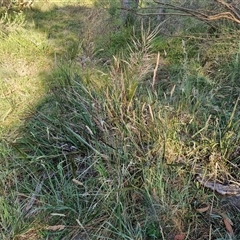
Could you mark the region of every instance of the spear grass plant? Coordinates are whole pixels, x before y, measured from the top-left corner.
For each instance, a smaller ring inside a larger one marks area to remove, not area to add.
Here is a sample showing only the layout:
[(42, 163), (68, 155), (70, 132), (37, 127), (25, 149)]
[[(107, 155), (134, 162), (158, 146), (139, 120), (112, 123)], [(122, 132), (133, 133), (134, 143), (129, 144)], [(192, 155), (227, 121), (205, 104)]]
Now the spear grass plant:
[[(143, 27), (138, 33), (136, 29), (128, 48), (114, 56), (109, 65), (101, 68), (93, 63), (80, 69), (73, 59), (65, 64), (61, 62), (55, 69), (51, 77), (56, 81), (51, 86), (51, 92), (36, 109), (29, 112), (30, 119), (26, 121), (19, 134), (11, 144), (16, 155), (8, 155), (6, 144), (2, 153), (5, 159), (11, 159), (4, 164), (13, 164), (6, 169), (13, 169), (1, 175), (3, 193), (11, 186), (17, 193), (15, 199), (0, 198), (1, 226), (8, 236), (18, 239), (31, 238), (42, 239), (173, 239), (178, 234), (183, 234), (189, 239), (230, 239), (220, 219), (220, 213), (211, 212), (221, 204), (217, 195), (199, 185), (194, 178), (196, 168), (201, 166), (204, 171), (211, 173), (214, 179), (229, 174), (239, 177), (237, 165), (239, 161), (239, 133), (238, 109), (239, 99), (235, 96), (227, 104), (220, 104), (220, 95), (224, 95), (217, 86), (218, 82), (210, 81), (207, 76), (203, 76), (193, 71), (186, 42), (182, 41), (179, 50), (180, 64), (171, 69), (174, 74), (167, 79), (157, 79), (157, 70), (161, 67), (160, 60), (164, 61), (159, 54), (154, 51), (159, 28), (152, 31)], [(230, 87), (233, 87), (238, 75), (237, 57)], [(211, 205), (209, 213), (200, 213), (195, 210), (201, 208), (201, 204)], [(3, 233), (2, 238), (7, 238)]]
[[(81, 74), (72, 68), (59, 69), (61, 78), (58, 86), (54, 86), (52, 95), (39, 109), (27, 125), (22, 136), (14, 146), (21, 156), (20, 160), (25, 169), (29, 184), (21, 182), (21, 191), (30, 198), (21, 200), (28, 206), (27, 218), (31, 218), (32, 214), (43, 214), (48, 225), (63, 226), (63, 230), (55, 232), (43, 231), (45, 236), (75, 238), (142, 239), (169, 239), (178, 233), (184, 232), (193, 239), (200, 236), (194, 225), (193, 219), (199, 219), (191, 205), (210, 201), (215, 196), (210, 192), (206, 192), (195, 184), (191, 172), (197, 161), (202, 161), (210, 151), (218, 151), (218, 143), (212, 142), (212, 148), (210, 142), (218, 139), (209, 140), (210, 125), (214, 125), (210, 116), (205, 112), (202, 117), (200, 107), (203, 103), (202, 94), (193, 94), (194, 87), (189, 79), (187, 54), (185, 50), (185, 58), (180, 72), (181, 82), (175, 84), (168, 95), (161, 94), (161, 89), (153, 89), (151, 72), (155, 69), (156, 54), (151, 53), (151, 43), (154, 38), (157, 32), (143, 32), (141, 40), (134, 38), (128, 52), (114, 57), (108, 72), (92, 73), (86, 72)], [(31, 203), (32, 193), (36, 193), (38, 199)], [(208, 230), (207, 224), (203, 222), (201, 227)], [(213, 134), (218, 135), (216, 126)], [(208, 144), (203, 144), (208, 140)]]

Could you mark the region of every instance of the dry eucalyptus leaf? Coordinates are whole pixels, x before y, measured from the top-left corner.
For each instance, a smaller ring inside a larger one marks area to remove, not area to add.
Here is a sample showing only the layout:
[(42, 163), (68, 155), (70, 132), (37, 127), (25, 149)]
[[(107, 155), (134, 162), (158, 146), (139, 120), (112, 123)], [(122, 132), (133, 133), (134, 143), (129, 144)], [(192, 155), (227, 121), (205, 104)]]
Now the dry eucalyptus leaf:
[(221, 217), (222, 215), (223, 219), (227, 219), (227, 221), (231, 224), (229, 225), (233, 226), (233, 222), (232, 221), (225, 213), (221, 213)]
[(54, 226), (49, 226), (45, 229), (47, 230), (52, 231), (60, 231), (64, 229), (65, 227), (65, 225), (56, 225)]
[(74, 178), (74, 179), (71, 180), (78, 185), (83, 186), (83, 183)]
[(209, 208), (211, 206), (207, 205), (206, 207), (196, 209), (197, 212), (201, 213), (206, 212)]
[(222, 218), (223, 216), (223, 221), (225, 225), (226, 229), (229, 233), (232, 238), (234, 236), (233, 227), (232, 229), (233, 223), (229, 217), (224, 213), (221, 213)]
[(227, 231), (228, 231), (231, 237), (235, 236), (234, 235), (233, 229), (231, 225), (227, 219), (225, 217), (223, 220)]

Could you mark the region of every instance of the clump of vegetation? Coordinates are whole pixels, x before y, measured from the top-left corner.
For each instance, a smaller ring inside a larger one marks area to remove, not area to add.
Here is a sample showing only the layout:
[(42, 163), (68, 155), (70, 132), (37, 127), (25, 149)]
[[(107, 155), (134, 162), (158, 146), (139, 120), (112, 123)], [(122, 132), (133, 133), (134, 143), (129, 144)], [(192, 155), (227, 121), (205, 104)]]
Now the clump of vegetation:
[[(119, 26), (119, 14), (110, 14), (115, 20), (110, 22), (106, 9), (74, 5), (61, 5), (44, 11), (40, 9), (26, 13), (25, 24), (17, 30), (13, 29), (3, 36), (4, 51), (0, 52), (3, 60), (0, 65), (6, 66), (7, 56), (12, 50), (12, 65), (16, 65), (19, 60), (24, 61), (24, 77), (16, 66), (16, 71), (1, 75), (6, 76), (1, 105), (4, 114), (0, 146), (1, 167), (0, 174), (1, 182), (0, 189), (3, 194), (0, 198), (1, 239), (101, 239), (231, 239), (239, 235), (237, 224), (240, 220), (233, 208), (237, 206), (232, 198), (225, 198), (205, 186), (198, 179), (203, 176), (223, 185), (239, 180), (239, 119), (238, 77), (239, 73), (238, 44), (234, 40), (230, 51), (226, 51), (228, 40), (221, 38), (221, 45), (215, 36), (204, 38), (200, 41), (192, 35), (187, 38), (185, 29), (175, 37), (163, 36), (165, 25), (154, 27), (145, 20), (141, 22), (136, 21), (133, 26)], [(6, 106), (9, 102), (13, 105), (10, 112)], [(194, 29), (200, 36), (202, 27)], [(31, 102), (31, 106), (22, 102), (23, 95), (26, 102)], [(229, 218), (233, 220), (235, 226), (231, 227)]]

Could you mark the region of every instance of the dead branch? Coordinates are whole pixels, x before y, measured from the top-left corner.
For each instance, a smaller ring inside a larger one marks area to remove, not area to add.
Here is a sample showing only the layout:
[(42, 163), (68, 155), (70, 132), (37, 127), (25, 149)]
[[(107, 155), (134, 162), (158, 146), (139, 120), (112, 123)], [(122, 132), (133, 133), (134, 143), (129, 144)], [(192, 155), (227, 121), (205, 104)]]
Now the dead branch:
[(159, 12), (153, 13), (140, 13), (135, 11), (131, 9), (123, 8), (119, 8), (117, 9), (124, 10), (130, 12), (131, 12), (136, 15), (141, 16), (151, 16), (164, 15), (169, 16), (167, 15), (171, 16), (169, 15), (185, 16), (191, 16), (191, 14), (185, 13), (157, 13)]
[(229, 10), (240, 20), (240, 16), (237, 11), (235, 7), (233, 5), (229, 4), (222, 0), (214, 0), (219, 3)]
[(225, 13), (214, 14), (216, 15), (208, 16), (209, 17), (205, 20), (212, 21), (218, 20), (221, 19), (227, 19), (237, 23), (240, 24), (240, 20), (235, 17), (232, 13), (228, 12), (223, 12)]
[(214, 21), (218, 20), (225, 19), (232, 21), (238, 24), (240, 24), (240, 16), (237, 11), (235, 7), (230, 4), (227, 3), (222, 0), (214, 0), (229, 10), (228, 12), (224, 12), (212, 15), (208, 15), (199, 11), (198, 11), (191, 9), (185, 8), (171, 4), (167, 3), (160, 2), (156, 0), (152, 0), (156, 3), (165, 7), (171, 8), (171, 9), (186, 13), (197, 19), (198, 19), (207, 23), (207, 22)]
[(188, 13), (193, 16), (198, 16), (207, 17), (207, 15), (201, 12), (191, 9), (186, 8), (172, 4), (167, 3), (159, 2), (156, 0), (152, 0), (156, 3), (165, 7), (167, 6), (168, 7), (174, 10), (178, 10), (179, 11)]

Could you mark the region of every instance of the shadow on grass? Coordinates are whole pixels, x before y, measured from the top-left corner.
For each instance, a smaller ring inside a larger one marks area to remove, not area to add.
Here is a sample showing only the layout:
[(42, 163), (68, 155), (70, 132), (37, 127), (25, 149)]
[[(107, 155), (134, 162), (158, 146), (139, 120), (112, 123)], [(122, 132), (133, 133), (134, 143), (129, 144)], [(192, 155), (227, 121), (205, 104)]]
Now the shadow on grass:
[[(103, 89), (109, 102), (105, 104), (105, 113), (97, 100), (105, 101), (106, 99), (97, 98), (100, 83), (95, 79), (96, 88), (87, 89), (88, 73), (83, 80), (81, 74), (85, 71), (84, 66), (94, 60), (94, 41), (99, 33), (104, 34), (99, 17), (103, 15), (94, 9), (75, 6), (64, 6), (45, 11), (34, 10), (26, 13), (29, 26), (46, 34), (48, 46), (45, 57), (52, 59), (53, 68), (41, 74), (41, 78), (47, 90), (39, 104), (33, 107), (23, 127), (19, 129), (19, 138), (12, 146), (19, 153), (12, 158), (11, 169), (18, 169), (15, 175), (18, 208), (16, 212), (18, 221), (11, 220), (15, 227), (9, 227), (6, 220), (4, 228), (8, 233), (25, 239), (32, 234), (38, 234), (40, 228), (43, 236), (71, 239), (90, 239), (94, 231), (101, 236), (107, 236), (111, 239), (159, 239), (165, 235), (172, 239), (176, 233), (190, 231), (189, 223), (195, 226), (195, 222), (204, 221), (190, 230), (195, 239), (199, 239), (203, 233), (209, 230), (210, 217), (200, 217), (191, 208), (191, 204), (214, 201), (216, 196), (210, 191), (202, 191), (193, 183), (191, 174), (181, 162), (166, 164), (167, 161), (176, 161), (178, 150), (184, 148), (183, 144), (190, 140), (200, 144), (201, 140), (191, 139), (187, 134), (193, 118), (184, 117), (183, 110), (193, 105), (187, 98), (196, 85), (193, 76), (192, 80), (187, 76), (189, 91), (182, 102), (183, 94), (178, 94), (179, 102), (169, 112), (169, 101), (165, 105), (158, 96), (151, 95), (150, 91), (143, 92), (149, 97), (144, 97), (143, 102), (141, 96), (135, 97), (137, 88), (129, 83), (128, 88), (123, 90), (119, 96), (115, 93), (119, 90), (114, 81), (127, 76), (121, 74), (117, 64), (114, 72), (112, 94)], [(206, 146), (202, 144), (203, 149), (183, 149), (180, 153), (185, 161), (193, 162), (194, 157), (205, 163), (204, 158), (208, 158), (204, 152), (211, 150), (218, 151), (217, 147)], [(204, 132), (206, 121), (193, 127), (193, 131), (208, 135), (209, 128)], [(220, 222), (216, 220), (217, 235), (225, 236), (226, 233)], [(168, 132), (170, 140), (168, 148), (164, 154), (165, 136)], [(108, 126), (104, 125), (104, 114), (111, 116)], [(50, 232), (43, 225), (51, 225)], [(169, 97), (178, 91), (174, 88)], [(156, 113), (162, 113), (160, 121)], [(92, 68), (91, 72), (99, 70)], [(185, 151), (190, 151), (188, 157)], [(103, 80), (104, 73), (100, 73)], [(219, 157), (213, 153), (212, 157)], [(133, 71), (129, 71), (130, 77)], [(116, 97), (116, 102), (112, 101)]]
[[(68, 216), (73, 222), (73, 213), (78, 207), (79, 202), (72, 202), (73, 193), (78, 189), (72, 184), (71, 180), (76, 174), (76, 167), (71, 157), (65, 157), (69, 153), (80, 159), (80, 167), (83, 171), (90, 167), (85, 162), (88, 149), (84, 144), (77, 146), (80, 150), (76, 152), (75, 142), (79, 142), (78, 137), (72, 133), (72, 139), (68, 137), (67, 132), (71, 126), (66, 125), (77, 121), (79, 125), (74, 129), (80, 131), (84, 128), (85, 137), (91, 139), (91, 134), (95, 132), (90, 114), (87, 114), (89, 106), (83, 97), (82, 102), (71, 102), (67, 91), (71, 91), (72, 80), (80, 82), (80, 76), (72, 70), (73, 66), (79, 73), (86, 60), (91, 58), (93, 48), (92, 43), (94, 36), (90, 30), (97, 16), (101, 17), (101, 13), (95, 9), (87, 7), (65, 5), (67, 6), (55, 7), (46, 11), (35, 10), (23, 12), (26, 17), (25, 34), (31, 31), (35, 31), (46, 34), (46, 39), (29, 39), (36, 44), (45, 49), (39, 49), (39, 54), (32, 53), (29, 61), (34, 62), (34, 57), (38, 60), (39, 56), (43, 53), (42, 59), (48, 59), (41, 64), (50, 64), (46, 67), (39, 65), (34, 73), (37, 81), (41, 82), (42, 90), (41, 97), (37, 96), (37, 102), (30, 99), (36, 99), (36, 95), (29, 94), (28, 102), (31, 106), (25, 111), (21, 113), (21, 123), (14, 127), (14, 134), (10, 129), (4, 136), (0, 150), (2, 159), (0, 179), (2, 180), (1, 191), (4, 197), (1, 203), (1, 238), (6, 239), (14, 238), (23, 239), (34, 237), (38, 239), (39, 226), (43, 227), (42, 219), (47, 218), (50, 223), (60, 223), (50, 213), (56, 211), (68, 210)], [(41, 195), (41, 201), (49, 206), (49, 216), (42, 216), (41, 206), (33, 195)], [(79, 113), (79, 119), (71, 120), (76, 117), (71, 111), (71, 103)], [(29, 81), (28, 88), (30, 92), (35, 83)], [(59, 187), (63, 184), (63, 195), (59, 196)], [(57, 235), (66, 236), (65, 230)], [(101, 31), (96, 24), (95, 32)], [(62, 119), (70, 121), (63, 124)], [(87, 134), (85, 125), (89, 126)], [(65, 199), (63, 204), (58, 204), (63, 201), (62, 197)], [(47, 42), (41, 46), (41, 41)], [(50, 195), (48, 200), (44, 195)], [(84, 171), (88, 174), (92, 175), (89, 171)], [(21, 48), (24, 43), (20, 42)], [(83, 88), (82, 93), (86, 94)], [(30, 79), (30, 74), (26, 76)], [(51, 138), (53, 142), (47, 140)], [(51, 178), (56, 179), (51, 182)], [(56, 196), (51, 198), (52, 194)]]

